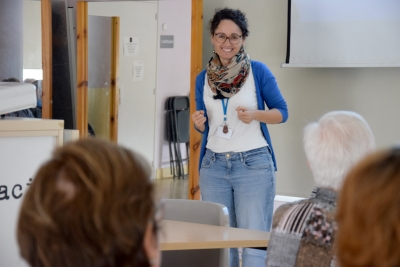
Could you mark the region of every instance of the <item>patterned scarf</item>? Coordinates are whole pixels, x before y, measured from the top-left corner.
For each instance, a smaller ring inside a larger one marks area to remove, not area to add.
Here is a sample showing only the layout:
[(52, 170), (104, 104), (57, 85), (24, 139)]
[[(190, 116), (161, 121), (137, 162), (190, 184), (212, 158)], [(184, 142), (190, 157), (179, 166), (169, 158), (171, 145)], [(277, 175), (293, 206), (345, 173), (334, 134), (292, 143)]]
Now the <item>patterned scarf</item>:
[(239, 52), (231, 60), (230, 64), (226, 67), (221, 64), (219, 57), (215, 52), (214, 55), (210, 60), (207, 67), (207, 75), (209, 84), (214, 94), (217, 94), (212, 98), (217, 99), (231, 98), (231, 97), (240, 91), (240, 89), (246, 80), (248, 76), (250, 68), (250, 59), (247, 53), (245, 53), (243, 46)]

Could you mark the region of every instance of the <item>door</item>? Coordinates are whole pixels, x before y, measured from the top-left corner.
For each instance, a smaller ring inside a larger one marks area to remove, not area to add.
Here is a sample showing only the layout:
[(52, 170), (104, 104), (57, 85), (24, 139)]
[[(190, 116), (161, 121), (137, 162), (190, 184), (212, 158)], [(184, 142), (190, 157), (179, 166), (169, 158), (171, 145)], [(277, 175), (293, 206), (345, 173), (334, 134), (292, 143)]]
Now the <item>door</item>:
[(114, 109), (114, 107), (118, 107), (118, 99), (116, 95), (118, 94), (117, 84), (118, 70), (115, 63), (119, 56), (118, 51), (119, 22), (119, 17), (110, 17), (89, 15), (88, 18), (88, 107), (88, 134), (108, 140), (117, 141), (118, 113), (118, 108)]
[(158, 3), (155, 1), (128, 1), (120, 2), (88, 2), (88, 14), (100, 16), (116, 16), (120, 17), (119, 72), (119, 77), (118, 81), (120, 90), (118, 137), (118, 143), (138, 152), (144, 156), (149, 162), (153, 161), (154, 155), (155, 109), (156, 70), (157, 50), (157, 15)]

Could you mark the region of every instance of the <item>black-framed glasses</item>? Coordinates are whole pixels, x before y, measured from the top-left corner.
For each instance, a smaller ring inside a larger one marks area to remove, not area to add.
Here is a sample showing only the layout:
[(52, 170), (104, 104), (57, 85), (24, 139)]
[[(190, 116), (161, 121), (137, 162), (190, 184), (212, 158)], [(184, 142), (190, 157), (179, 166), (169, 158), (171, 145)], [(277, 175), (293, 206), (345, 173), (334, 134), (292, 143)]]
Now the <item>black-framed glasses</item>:
[(161, 199), (156, 203), (155, 210), (154, 218), (155, 222), (159, 224), (164, 218), (165, 206), (165, 201), (164, 201)]
[(215, 36), (215, 40), (219, 43), (223, 43), (228, 39), (231, 44), (238, 44), (240, 41), (242, 37), (242, 36), (235, 34), (233, 34), (229, 37), (228, 37), (223, 33), (217, 33), (213, 36)]

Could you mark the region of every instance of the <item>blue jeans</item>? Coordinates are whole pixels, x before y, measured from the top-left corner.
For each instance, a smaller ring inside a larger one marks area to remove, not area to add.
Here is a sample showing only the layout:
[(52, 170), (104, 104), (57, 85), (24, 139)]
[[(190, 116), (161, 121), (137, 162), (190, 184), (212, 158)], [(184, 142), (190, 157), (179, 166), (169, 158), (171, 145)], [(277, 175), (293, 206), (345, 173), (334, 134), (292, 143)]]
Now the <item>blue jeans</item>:
[[(202, 198), (205, 201), (216, 202), (224, 205), (228, 208), (231, 227), (235, 227), (255, 230), (270, 231), (273, 211), (273, 207), (275, 195), (275, 174), (274, 167), (269, 146), (256, 149), (244, 152), (238, 152), (216, 153), (207, 149), (201, 164), (200, 173), (200, 186)], [(266, 254), (266, 250), (261, 250), (244, 248), (242, 256), (242, 267), (258, 267), (265, 266)], [(239, 267), (238, 249), (230, 249), (230, 267)]]

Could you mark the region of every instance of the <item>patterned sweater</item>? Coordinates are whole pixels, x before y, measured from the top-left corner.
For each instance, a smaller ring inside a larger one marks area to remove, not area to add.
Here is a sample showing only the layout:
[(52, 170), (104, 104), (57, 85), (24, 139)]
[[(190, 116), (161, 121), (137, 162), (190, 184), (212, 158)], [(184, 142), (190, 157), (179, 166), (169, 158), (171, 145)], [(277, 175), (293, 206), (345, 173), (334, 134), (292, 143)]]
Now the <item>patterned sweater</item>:
[(284, 204), (277, 209), (274, 215), (271, 237), (268, 247), (267, 266), (289, 267), (294, 266), (298, 267), (303, 266), (316, 266), (320, 267), (337, 266), (334, 255), (334, 244), (337, 227), (334, 217), (336, 206), (336, 192), (326, 188), (316, 188), (312, 193), (311, 198), (291, 203)]

